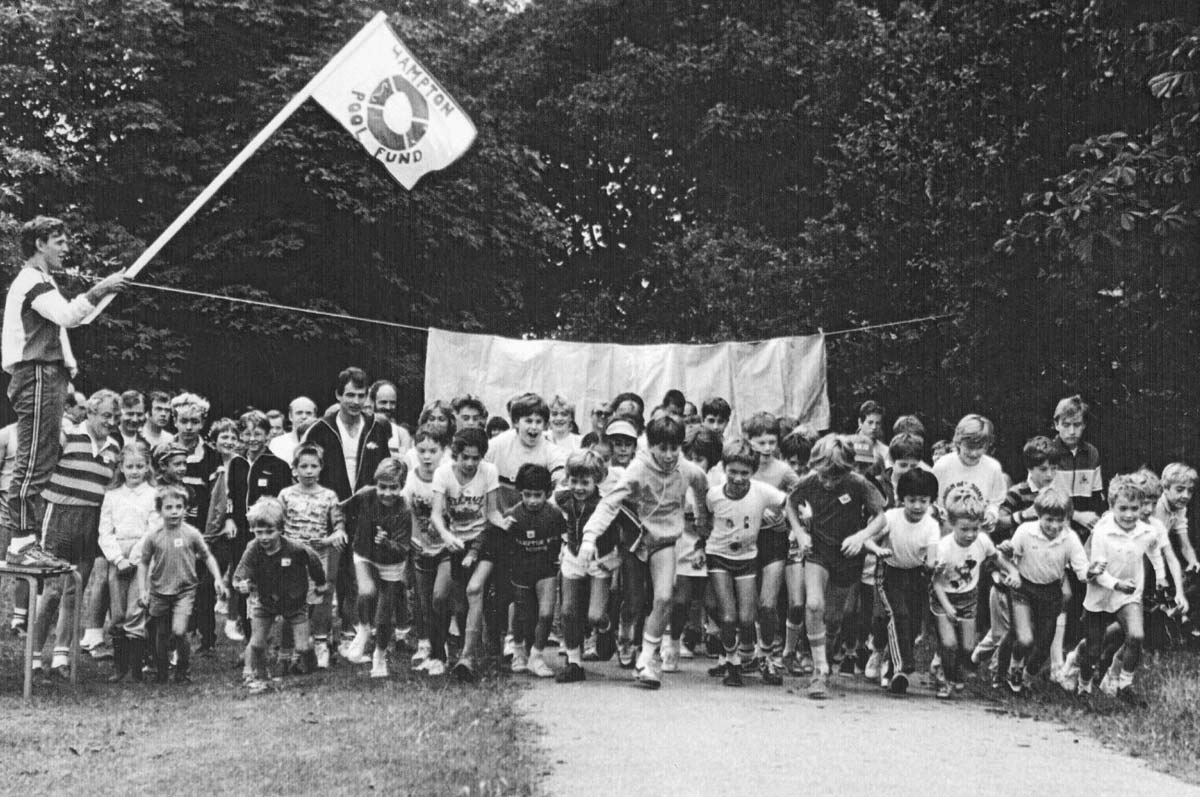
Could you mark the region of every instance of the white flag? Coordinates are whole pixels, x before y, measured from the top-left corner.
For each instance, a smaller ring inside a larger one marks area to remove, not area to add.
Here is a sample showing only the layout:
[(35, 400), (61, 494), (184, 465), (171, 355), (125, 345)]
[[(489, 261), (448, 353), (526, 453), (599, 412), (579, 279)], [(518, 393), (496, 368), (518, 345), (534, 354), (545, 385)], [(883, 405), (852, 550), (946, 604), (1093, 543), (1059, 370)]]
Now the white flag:
[(410, 190), (425, 173), (446, 168), (468, 150), (476, 135), (476, 128), (462, 108), (402, 43), (388, 24), (386, 14), (380, 12), (340, 51), (323, 71), (327, 73), (314, 88), (312, 96), (359, 141), (369, 154), (385, 166), (395, 179)]

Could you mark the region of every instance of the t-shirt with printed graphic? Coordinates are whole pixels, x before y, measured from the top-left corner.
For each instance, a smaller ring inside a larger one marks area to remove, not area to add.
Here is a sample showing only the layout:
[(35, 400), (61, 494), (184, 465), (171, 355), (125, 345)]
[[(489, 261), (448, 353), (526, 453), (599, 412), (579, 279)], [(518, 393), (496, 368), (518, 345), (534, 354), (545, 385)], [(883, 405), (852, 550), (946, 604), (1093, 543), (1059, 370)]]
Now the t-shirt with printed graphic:
[(513, 523), (504, 534), (508, 549), (513, 555), (513, 569), (556, 569), (559, 555), (564, 537), (567, 533), (567, 524), (562, 512), (547, 501), (538, 512), (532, 512), (522, 503), (509, 510), (507, 514), (513, 518)]
[(955, 535), (951, 533), (939, 541), (935, 560), (932, 586), (941, 586), (946, 593), (966, 594), (974, 592), (977, 588), (982, 564), (996, 557), (997, 551), (989, 536), (981, 532), (969, 546), (960, 546), (955, 539)]
[(283, 488), (277, 497), (284, 506), (284, 528), (286, 537), (319, 549), (324, 548), (323, 539), (339, 531), (346, 532), (343, 513), (336, 494), (332, 489), (318, 485), (311, 490), (298, 484)]
[(440, 555), (445, 549), (445, 543), (432, 524), (431, 519), (434, 492), (432, 476), (429, 481), (422, 479), (414, 468), (408, 472), (403, 490), (403, 495), (410, 508), (413, 528), (412, 537), (413, 547), (419, 555), (432, 558)]
[(808, 560), (825, 568), (836, 587), (848, 586), (858, 581), (861, 575), (864, 556), (847, 557), (842, 554), (841, 547), (843, 541), (863, 528), (870, 520), (883, 511), (883, 500), (878, 490), (857, 472), (849, 472), (831, 486), (825, 486), (816, 473), (812, 472), (803, 477), (790, 499), (796, 507), (807, 504), (811, 511), (811, 528), (812, 548)]
[(455, 473), (454, 464), (445, 464), (437, 468), (433, 476), (432, 491), (445, 497), (445, 519), (450, 532), (463, 542), (469, 542), (477, 538), (487, 525), (486, 506), (488, 494), (498, 489), (499, 479), (496, 466), (488, 462), (480, 462), (477, 471), (467, 483), (461, 483)]
[(706, 500), (712, 519), (712, 530), (705, 547), (708, 554), (739, 561), (753, 559), (757, 554), (757, 540), (764, 518), (770, 510), (780, 511), (787, 498), (785, 493), (765, 482), (751, 480), (747, 494), (739, 499), (730, 499), (725, 492), (726, 484), (708, 489)]

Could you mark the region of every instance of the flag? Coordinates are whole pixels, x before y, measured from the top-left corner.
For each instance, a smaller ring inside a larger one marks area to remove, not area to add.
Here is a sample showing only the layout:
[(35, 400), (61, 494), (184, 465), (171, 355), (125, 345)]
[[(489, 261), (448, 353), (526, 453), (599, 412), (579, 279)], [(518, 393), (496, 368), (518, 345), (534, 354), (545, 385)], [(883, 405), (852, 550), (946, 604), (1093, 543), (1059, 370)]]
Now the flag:
[(398, 181), (410, 191), (424, 174), (448, 167), (469, 149), (476, 136), (476, 127), (457, 102), (404, 45), (387, 23), (387, 15), (381, 12), (333, 58), (314, 82), (312, 96)]

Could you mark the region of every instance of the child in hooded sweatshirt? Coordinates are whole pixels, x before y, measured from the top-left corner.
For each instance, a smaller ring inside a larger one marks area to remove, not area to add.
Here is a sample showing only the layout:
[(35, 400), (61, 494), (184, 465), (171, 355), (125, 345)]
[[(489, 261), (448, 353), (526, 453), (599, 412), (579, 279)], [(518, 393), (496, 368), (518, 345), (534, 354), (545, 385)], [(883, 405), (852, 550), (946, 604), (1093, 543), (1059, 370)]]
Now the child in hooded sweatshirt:
[[(641, 650), (636, 665), (637, 683), (655, 690), (662, 684), (655, 657), (665, 626), (675, 580), (676, 542), (683, 532), (685, 500), (689, 486), (697, 496), (707, 494), (707, 477), (697, 466), (679, 456), (685, 433), (684, 424), (668, 415), (651, 420), (646, 430), (648, 450), (639, 452), (617, 484), (601, 501), (585, 526), (578, 557), (584, 563), (595, 557), (597, 539), (609, 528), (623, 505), (636, 513), (642, 528), (640, 536), (632, 548), (634, 565), (628, 574), (632, 578), (649, 579), (653, 597), (651, 610), (644, 624)], [(702, 502), (697, 502), (695, 522), (698, 539), (697, 546), (702, 548), (709, 533), (709, 514)]]

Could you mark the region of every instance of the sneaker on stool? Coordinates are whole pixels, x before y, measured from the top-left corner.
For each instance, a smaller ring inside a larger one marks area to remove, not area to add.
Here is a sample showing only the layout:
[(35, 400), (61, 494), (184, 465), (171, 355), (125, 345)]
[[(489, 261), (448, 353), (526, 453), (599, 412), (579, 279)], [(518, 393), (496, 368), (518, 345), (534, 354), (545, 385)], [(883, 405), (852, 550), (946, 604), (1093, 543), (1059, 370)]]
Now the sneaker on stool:
[(14, 539), (7, 550), (6, 559), (8, 564), (21, 567), (43, 569), (70, 569), (71, 563), (47, 552), (37, 543), (36, 536), (31, 536), (21, 543)]

